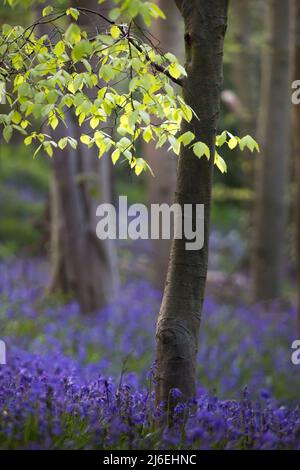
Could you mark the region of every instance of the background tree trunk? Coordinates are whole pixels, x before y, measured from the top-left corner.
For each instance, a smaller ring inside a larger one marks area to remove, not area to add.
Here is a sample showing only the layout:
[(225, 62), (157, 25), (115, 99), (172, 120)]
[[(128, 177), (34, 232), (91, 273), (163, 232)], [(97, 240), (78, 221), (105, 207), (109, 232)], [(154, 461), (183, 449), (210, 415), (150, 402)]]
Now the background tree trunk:
[[(257, 75), (255, 72), (255, 53), (253, 49), (252, 39), (253, 33), (253, 2), (250, 0), (232, 0), (231, 5), (234, 17), (235, 29), (234, 39), (238, 49), (235, 55), (232, 70), (232, 77), (234, 88), (237, 94), (241, 108), (239, 114), (239, 135), (243, 136), (249, 134), (254, 137), (256, 133), (256, 117), (257, 101), (256, 90), (258, 86)], [(244, 170), (245, 186), (253, 189), (254, 164), (254, 160), (249, 151), (245, 150), (242, 161)]]
[[(176, 179), (177, 156), (167, 152), (165, 148), (155, 149), (155, 145), (151, 141), (147, 144), (143, 142), (143, 152), (154, 173), (155, 177), (148, 173), (147, 183), (149, 204), (159, 204), (163, 203), (172, 204), (174, 198)], [(183, 35), (179, 27), (182, 22), (182, 18), (174, 1), (166, 0), (159, 0), (157, 3), (166, 14), (167, 20), (158, 20), (153, 23), (152, 30), (155, 44), (158, 43), (158, 48), (164, 51), (171, 52), (179, 58), (183, 56)], [(158, 239), (160, 240), (152, 240), (154, 277), (154, 283), (159, 289), (163, 289), (165, 283), (171, 244), (170, 240)]]
[[(57, 151), (53, 159), (53, 167), (51, 223), (51, 249), (52, 273), (49, 291), (59, 290), (65, 293), (74, 295), (78, 300), (84, 313), (89, 312), (102, 308), (114, 298), (118, 285), (118, 274), (116, 248), (113, 240), (100, 240), (96, 238), (96, 206), (103, 202), (111, 202), (112, 198), (110, 183), (109, 167), (110, 163), (109, 156), (105, 154), (99, 161), (95, 150), (90, 150), (79, 143), (78, 150), (73, 150), (68, 146), (63, 152)], [(69, 128), (63, 132), (62, 125), (60, 128), (61, 136), (70, 135), (79, 138), (80, 134), (79, 125), (72, 115), (69, 119)], [(95, 28), (95, 19), (88, 24), (89, 18), (83, 14), (80, 22), (82, 27)], [(91, 8), (97, 8), (98, 4), (94, 1), (89, 1), (85, 6)], [(76, 6), (78, 2), (74, 1), (71, 5)]]
[(224, 37), (226, 33), (228, 0), (216, 0), (209, 2), (205, 0), (178, 0), (176, 2), (183, 16), (185, 24), (186, 65), (188, 76), (184, 84), (184, 97), (197, 113), (199, 120), (194, 119), (190, 124), (184, 123), (182, 131), (193, 130), (198, 138), (209, 146), (212, 155), (209, 161), (204, 157), (199, 160), (188, 147), (183, 148), (179, 160), (177, 176), (176, 201), (179, 205), (192, 204), (194, 209), (196, 204), (205, 204), (205, 240), (202, 250), (189, 251), (185, 250), (185, 240), (173, 240), (164, 295), (157, 323), (157, 402), (168, 402), (171, 388), (179, 388), (185, 401), (195, 395), (196, 369), (196, 360), (201, 313), (207, 274), (209, 222), (216, 129), (220, 106), (219, 102), (222, 79), (222, 56)]
[[(107, 172), (108, 156), (104, 156), (100, 162), (95, 154), (88, 155), (81, 149), (71, 150), (55, 153), (53, 160), (52, 202), (51, 215), (51, 243), (52, 277), (50, 290), (59, 290), (65, 293), (74, 295), (78, 300), (84, 313), (101, 308), (114, 297), (117, 282), (116, 269), (116, 255), (111, 240), (102, 241), (97, 239), (95, 232), (96, 222), (95, 217), (97, 205), (101, 202), (110, 202), (107, 184), (108, 179)], [(76, 135), (76, 123), (71, 135)]]
[(253, 29), (252, 26), (252, 12), (253, 6), (251, 0), (245, 0), (242, 2), (239, 0), (232, 0), (231, 6), (234, 15), (235, 29), (234, 39), (237, 45), (238, 49), (233, 62), (233, 72), (232, 76), (236, 91), (242, 106), (242, 121), (240, 125), (243, 135), (251, 132), (255, 133), (256, 127), (256, 99), (255, 92), (256, 86), (255, 75), (254, 52), (252, 42)]
[[(297, 253), (298, 289), (298, 310), (297, 327), (299, 335), (300, 333), (300, 104), (294, 104), (293, 107), (294, 144), (296, 165), (296, 175), (297, 193), (296, 197), (297, 237), (297, 243), (296, 247)], [(293, 0), (293, 6), (291, 14), (293, 29), (293, 80), (300, 80), (300, 0)]]
[(258, 140), (261, 146), (262, 153), (258, 158), (257, 179), (258, 183), (255, 215), (256, 219), (256, 228), (253, 264), (254, 297), (256, 301), (279, 297), (281, 290), (284, 247), (284, 233), (286, 218), (287, 176), (289, 116), (289, 54), (288, 50), (289, 38), (289, 21), (288, 14), (289, 2), (283, 2), (279, 0), (269, 0), (266, 5), (266, 26), (268, 35), (263, 62), (260, 114), (258, 124)]

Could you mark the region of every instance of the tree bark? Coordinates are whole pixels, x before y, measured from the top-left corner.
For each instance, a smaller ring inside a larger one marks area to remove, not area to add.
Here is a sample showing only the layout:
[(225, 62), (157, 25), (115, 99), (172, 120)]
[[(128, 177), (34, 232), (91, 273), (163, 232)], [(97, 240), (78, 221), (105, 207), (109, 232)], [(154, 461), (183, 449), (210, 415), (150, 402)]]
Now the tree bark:
[[(296, 245), (297, 255), (298, 289), (298, 304), (297, 327), (298, 334), (300, 334), (300, 103), (298, 104), (293, 104), (293, 122), (294, 144), (296, 165), (296, 182), (297, 186), (296, 203), (296, 213), (297, 241)], [(293, 7), (291, 13), (293, 32), (293, 80), (300, 80), (300, 0), (293, 0)]]
[[(148, 173), (147, 183), (148, 193), (148, 200), (150, 204), (161, 204), (163, 203), (172, 204), (174, 198), (176, 179), (176, 175), (177, 159), (175, 155), (171, 155), (163, 148), (156, 149), (154, 144), (151, 142), (143, 144), (143, 152), (154, 173), (155, 177)], [(180, 59), (184, 48), (182, 34), (179, 27), (182, 18), (174, 2), (169, 0), (160, 0), (156, 3), (166, 13), (167, 20), (158, 20), (153, 23), (152, 34), (154, 38), (155, 44), (158, 43), (158, 48), (173, 53)], [(153, 260), (153, 280), (156, 286), (162, 290), (165, 283), (171, 245), (170, 240), (164, 239), (152, 240)]]
[(186, 67), (188, 76), (184, 82), (184, 97), (197, 113), (199, 120), (194, 118), (190, 124), (184, 123), (182, 131), (192, 130), (200, 140), (210, 147), (211, 157), (208, 161), (205, 157), (198, 159), (188, 147), (182, 148), (177, 171), (176, 202), (180, 204), (192, 204), (194, 209), (197, 204), (204, 204), (205, 230), (205, 241), (202, 250), (189, 251), (185, 249), (185, 240), (173, 240), (164, 295), (157, 322), (157, 384), (156, 395), (157, 403), (170, 401), (170, 390), (177, 387), (182, 393), (181, 399), (186, 400), (195, 396), (196, 386), (196, 358), (198, 346), (198, 337), (207, 273), (209, 224), (216, 129), (220, 106), (220, 90), (222, 82), (222, 66), (223, 46), (227, 23), (228, 0), (215, 0), (208, 2), (204, 0), (179, 0), (175, 2), (180, 10), (184, 19), (185, 27)]
[(286, 218), (287, 179), (289, 116), (289, 20), (288, 16), (289, 2), (283, 2), (279, 0), (269, 0), (266, 6), (266, 24), (268, 35), (263, 64), (260, 114), (258, 124), (258, 140), (261, 146), (262, 153), (258, 158), (257, 179), (258, 183), (256, 207), (256, 228), (253, 264), (254, 297), (256, 301), (274, 298), (280, 296), (282, 284), (282, 271), (284, 264), (284, 234)]

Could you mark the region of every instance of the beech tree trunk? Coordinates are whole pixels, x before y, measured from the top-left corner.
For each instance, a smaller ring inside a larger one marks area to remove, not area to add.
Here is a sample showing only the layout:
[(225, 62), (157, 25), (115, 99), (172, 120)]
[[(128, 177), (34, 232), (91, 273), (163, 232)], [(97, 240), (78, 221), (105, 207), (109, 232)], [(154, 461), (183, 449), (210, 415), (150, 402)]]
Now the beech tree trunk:
[(200, 140), (210, 147), (211, 157), (208, 161), (205, 157), (198, 159), (188, 147), (182, 148), (177, 173), (176, 202), (181, 204), (192, 204), (194, 209), (197, 204), (204, 204), (205, 230), (205, 240), (202, 250), (189, 251), (185, 249), (185, 240), (173, 240), (164, 295), (157, 323), (157, 388), (156, 393), (157, 403), (170, 401), (170, 389), (177, 388), (182, 392), (181, 399), (186, 400), (195, 396), (196, 386), (196, 360), (200, 322), (207, 274), (209, 224), (216, 129), (220, 106), (220, 92), (222, 81), (222, 68), (223, 46), (227, 23), (228, 0), (177, 0), (176, 3), (182, 14), (185, 24), (186, 69), (188, 74), (183, 87), (184, 97), (197, 113), (199, 120), (194, 118), (190, 124), (184, 123), (182, 131), (192, 130)]
[[(241, 136), (249, 134), (254, 137), (256, 133), (256, 117), (257, 101), (256, 92), (258, 85), (258, 80), (256, 80), (255, 61), (255, 56), (251, 40), (253, 32), (252, 22), (253, 18), (252, 9), (253, 11), (253, 2), (250, 0), (233, 0), (231, 4), (232, 11), (234, 15), (235, 29), (234, 39), (239, 51), (234, 56), (234, 60), (232, 70), (233, 74), (232, 77), (235, 89), (241, 105), (239, 116), (239, 132)], [(245, 149), (242, 159), (245, 180), (244, 185), (253, 189), (254, 164), (254, 160), (251, 152)]]
[[(298, 104), (293, 104), (293, 110), (294, 142), (296, 166), (296, 176), (297, 190), (296, 201), (297, 219), (296, 223), (297, 229), (297, 259), (298, 281), (298, 310), (297, 327), (299, 335), (300, 333), (300, 103)], [(293, 0), (293, 6), (291, 14), (293, 29), (293, 80), (300, 80), (300, 0)]]
[[(83, 312), (87, 313), (101, 308), (114, 298), (116, 288), (118, 284), (116, 255), (112, 240), (102, 241), (96, 238), (96, 206), (103, 202), (111, 202), (110, 194), (108, 170), (109, 156), (104, 156), (100, 162), (94, 152), (85, 151), (81, 146), (76, 150), (56, 151), (53, 160), (53, 176), (51, 196), (51, 244), (52, 276), (50, 290), (63, 292), (74, 296), (78, 299)], [(68, 133), (72, 129), (72, 135), (76, 135), (76, 124), (69, 123)]]
[(251, 37), (253, 32), (252, 23), (252, 11), (253, 5), (251, 0), (233, 0), (231, 5), (234, 14), (235, 24), (235, 41), (239, 50), (235, 55), (233, 66), (233, 77), (234, 85), (242, 106), (242, 117), (240, 125), (242, 131), (242, 135), (255, 132), (256, 110), (256, 101), (255, 90), (256, 88), (254, 56), (253, 46), (251, 42)]
[(284, 264), (284, 237), (286, 217), (287, 177), (287, 166), (289, 153), (288, 144), (289, 118), (289, 24), (289, 3), (281, 0), (268, 0), (266, 7), (266, 24), (268, 35), (263, 62), (260, 113), (258, 124), (258, 140), (261, 147), (261, 153), (258, 157), (257, 179), (258, 183), (255, 216), (256, 214), (256, 228), (253, 264), (254, 297), (256, 301), (274, 298), (280, 296), (282, 283), (282, 271)]
[[(155, 177), (148, 173), (147, 183), (148, 189), (148, 199), (150, 204), (159, 204), (166, 203), (170, 205), (174, 200), (176, 177), (177, 157), (167, 152), (165, 148), (156, 149), (151, 140), (149, 143), (143, 143), (143, 152), (154, 173)], [(166, 13), (167, 20), (156, 20), (153, 24), (152, 33), (154, 42), (158, 44), (159, 49), (175, 54), (180, 60), (183, 50), (183, 36), (179, 27), (182, 19), (174, 1), (166, 0), (160, 0), (156, 3)], [(156, 286), (162, 290), (165, 284), (171, 244), (170, 240), (159, 239), (157, 240), (152, 240), (153, 258), (153, 280)]]
[[(82, 311), (86, 313), (102, 308), (115, 297), (118, 286), (118, 273), (116, 247), (113, 240), (99, 240), (96, 236), (96, 207), (101, 203), (109, 203), (112, 199), (109, 169), (110, 162), (109, 155), (104, 155), (99, 161), (96, 150), (91, 150), (79, 143), (77, 150), (73, 150), (68, 146), (62, 151), (56, 150), (53, 160), (53, 177), (51, 195), (51, 257), (52, 273), (50, 285), (48, 291), (60, 291), (73, 296), (79, 301)], [(68, 130), (61, 126), (56, 132), (61, 133), (61, 137), (68, 135), (75, 136), (79, 142), (80, 131), (78, 123), (74, 116), (69, 116), (68, 121)], [(88, 30), (95, 27), (95, 18), (92, 22), (86, 15), (81, 15), (79, 21), (82, 27)], [(96, 1), (90, 1), (84, 6), (97, 9), (98, 5)], [(72, 5), (76, 7), (79, 2), (73, 0)]]

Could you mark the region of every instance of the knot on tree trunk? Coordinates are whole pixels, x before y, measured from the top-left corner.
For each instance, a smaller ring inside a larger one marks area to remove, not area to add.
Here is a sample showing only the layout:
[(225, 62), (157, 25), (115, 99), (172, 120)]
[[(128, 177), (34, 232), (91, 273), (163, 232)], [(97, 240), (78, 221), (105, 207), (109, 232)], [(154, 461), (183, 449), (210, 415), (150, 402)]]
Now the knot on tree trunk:
[(185, 360), (191, 356), (191, 354), (194, 355), (196, 349), (195, 340), (192, 334), (183, 322), (175, 321), (171, 322), (165, 322), (163, 325), (159, 324), (157, 330), (156, 336), (158, 341), (161, 341), (164, 345), (168, 345), (167, 353), (165, 358), (169, 357), (170, 360)]

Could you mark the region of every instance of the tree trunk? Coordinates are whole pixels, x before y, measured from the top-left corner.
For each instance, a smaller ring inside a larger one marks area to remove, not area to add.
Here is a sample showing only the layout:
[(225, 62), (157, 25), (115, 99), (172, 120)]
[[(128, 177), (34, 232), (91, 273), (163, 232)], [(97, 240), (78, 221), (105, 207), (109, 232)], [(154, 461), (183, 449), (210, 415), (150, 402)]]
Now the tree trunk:
[(249, 129), (255, 132), (256, 102), (255, 92), (254, 59), (254, 53), (251, 38), (253, 32), (252, 23), (252, 10), (253, 6), (251, 0), (245, 0), (242, 2), (239, 0), (233, 0), (231, 5), (235, 16), (235, 41), (238, 47), (238, 51), (235, 55), (233, 66), (233, 79), (234, 85), (242, 106), (242, 134), (250, 133)]
[[(104, 155), (100, 161), (97, 157), (96, 152), (79, 143), (78, 150), (72, 150), (69, 146), (62, 152), (58, 150), (55, 154), (53, 160), (52, 205), (51, 249), (52, 273), (49, 291), (58, 290), (74, 296), (79, 301), (82, 311), (86, 313), (102, 308), (114, 298), (118, 285), (117, 257), (115, 245), (113, 240), (100, 240), (96, 238), (96, 209), (97, 205), (104, 202), (109, 203), (112, 199), (109, 170), (109, 155)], [(71, 115), (68, 129), (63, 130), (62, 125), (57, 132), (62, 133), (62, 137), (66, 135), (77, 136), (79, 141), (80, 131), (76, 119)], [(80, 23), (82, 27), (95, 28), (94, 22), (90, 22), (83, 14)], [(97, 6), (97, 2), (90, 2), (86, 6), (92, 8)], [(76, 6), (75, 0), (71, 3)]]
[[(249, 134), (254, 137), (256, 133), (256, 109), (257, 102), (256, 91), (258, 84), (256, 81), (255, 60), (255, 56), (251, 40), (253, 31), (252, 22), (253, 17), (252, 12), (254, 3), (250, 0), (233, 0), (231, 5), (234, 16), (235, 26), (235, 33), (234, 38), (238, 48), (237, 52), (234, 56), (234, 60), (232, 70), (232, 76), (234, 87), (240, 102), (241, 106), (239, 117), (239, 134), (242, 136)], [(245, 186), (253, 189), (254, 161), (250, 152), (246, 150), (242, 161), (244, 170)]]
[(278, 297), (281, 293), (284, 246), (284, 233), (286, 218), (287, 177), (289, 116), (289, 23), (288, 12), (289, 2), (282, 2), (282, 0), (269, 0), (267, 4), (266, 16), (268, 37), (263, 63), (260, 116), (258, 124), (258, 139), (261, 146), (262, 152), (258, 159), (257, 181), (258, 181), (256, 208), (256, 231), (253, 264), (254, 298), (258, 301)]
[[(294, 113), (293, 117), (294, 145), (296, 157), (296, 174), (297, 194), (296, 198), (297, 222), (296, 221), (297, 229), (297, 260), (298, 282), (298, 311), (297, 326), (298, 334), (300, 334), (300, 103), (298, 104), (293, 104), (293, 109)], [(293, 80), (300, 81), (300, 0), (293, 0), (293, 8), (291, 12), (291, 15), (293, 27)]]
[[(177, 159), (175, 155), (171, 155), (163, 148), (156, 149), (151, 140), (148, 144), (143, 144), (143, 152), (154, 173), (155, 177), (148, 173), (147, 183), (148, 189), (148, 200), (150, 204), (159, 204), (163, 203), (172, 204), (174, 198), (176, 179), (176, 175)], [(156, 3), (166, 13), (167, 20), (158, 20), (153, 23), (152, 33), (154, 42), (158, 44), (159, 49), (174, 53), (179, 59), (182, 55), (183, 49), (183, 35), (179, 28), (182, 20), (174, 1), (166, 0), (160, 0)], [(154, 274), (153, 279), (155, 284), (159, 289), (163, 289), (165, 282), (171, 245), (170, 240), (164, 239), (152, 240)]]
[[(116, 287), (116, 257), (111, 240), (98, 240), (95, 233), (96, 223), (96, 206), (101, 202), (110, 202), (109, 187), (104, 190), (108, 180), (105, 169), (109, 156), (104, 156), (100, 162), (92, 151), (89, 156), (80, 145), (78, 150), (56, 151), (53, 160), (51, 249), (52, 265), (52, 278), (50, 290), (58, 290), (74, 296), (78, 299), (83, 312), (89, 312), (102, 308), (105, 304), (113, 299)], [(76, 124), (69, 124), (68, 133), (76, 136)], [(70, 132), (73, 126), (72, 134)]]
[(170, 389), (177, 388), (183, 393), (181, 399), (187, 400), (195, 395), (196, 384), (196, 360), (201, 313), (207, 274), (209, 223), (216, 130), (219, 109), (220, 90), (222, 82), (222, 61), (224, 37), (226, 33), (228, 0), (215, 0), (208, 2), (204, 0), (180, 0), (176, 2), (183, 16), (185, 24), (186, 67), (188, 76), (184, 83), (184, 97), (197, 113), (199, 120), (194, 118), (190, 124), (184, 123), (182, 131), (192, 130), (198, 138), (209, 146), (212, 155), (209, 161), (204, 157), (198, 159), (188, 147), (182, 148), (177, 173), (176, 202), (180, 204), (192, 204), (194, 209), (197, 204), (204, 204), (205, 230), (205, 240), (202, 250), (189, 251), (185, 249), (185, 240), (173, 240), (164, 295), (157, 323), (157, 403), (170, 401)]

